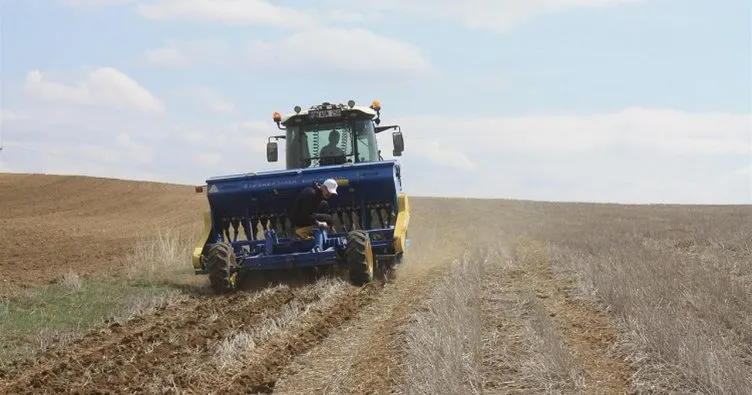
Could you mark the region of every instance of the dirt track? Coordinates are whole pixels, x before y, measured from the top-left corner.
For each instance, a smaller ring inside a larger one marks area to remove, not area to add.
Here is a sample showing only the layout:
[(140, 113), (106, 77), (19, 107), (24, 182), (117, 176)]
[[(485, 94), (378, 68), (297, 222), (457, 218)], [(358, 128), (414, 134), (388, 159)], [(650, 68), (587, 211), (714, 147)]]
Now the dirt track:
[[(413, 250), (396, 281), (383, 287), (376, 283), (358, 289), (335, 279), (240, 293), (227, 297), (190, 296), (188, 300), (125, 323), (98, 330), (61, 349), (55, 349), (0, 374), (0, 393), (96, 392), (100, 391), (161, 393), (177, 390), (183, 393), (389, 393), (401, 388), (404, 381), (404, 329), (437, 278), (469, 246), (467, 236), (453, 236), (458, 224), (471, 222), (485, 230), (499, 219), (487, 216), (487, 207), (462, 206), (462, 201), (415, 199), (411, 231)], [(44, 283), (66, 268), (89, 273), (107, 270), (113, 265), (102, 257), (123, 257), (144, 227), (168, 224), (187, 227), (199, 220), (204, 201), (188, 187), (81, 178), (0, 176), (3, 229), (14, 229), (2, 242), (6, 256), (1, 265), (3, 277), (16, 286)], [(565, 289), (533, 266), (517, 274), (526, 281), (535, 280), (547, 293), (544, 305), (560, 322), (554, 324), (563, 330), (564, 340), (602, 389), (625, 389), (623, 366), (605, 352), (610, 342), (607, 316), (595, 318), (602, 326), (592, 335), (578, 335), (577, 317), (595, 312), (571, 301)], [(496, 370), (500, 349), (488, 348), (484, 354), (486, 393), (507, 393), (510, 389), (531, 390), (514, 382), (515, 372)], [(499, 288), (484, 287), (484, 324), (488, 333), (501, 331), (499, 339), (515, 335), (504, 331), (515, 326), (496, 324)], [(61, 263), (53, 270), (26, 254), (43, 233), (49, 238), (38, 255)], [(499, 282), (510, 295), (526, 292), (508, 281)], [(89, 255), (79, 252), (83, 246), (96, 246)], [(500, 274), (492, 271), (485, 276), (486, 280)], [(480, 238), (494, 239), (493, 233)]]

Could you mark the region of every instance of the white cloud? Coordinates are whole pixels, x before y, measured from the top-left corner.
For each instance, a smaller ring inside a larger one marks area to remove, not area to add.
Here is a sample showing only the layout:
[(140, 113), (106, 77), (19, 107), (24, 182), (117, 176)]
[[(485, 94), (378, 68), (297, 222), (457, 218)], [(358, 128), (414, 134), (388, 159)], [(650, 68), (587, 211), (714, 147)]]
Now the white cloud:
[(410, 1), (396, 0), (364, 1), (342, 0), (322, 0), (316, 3), (316, 9), (301, 9), (275, 5), (265, 0), (157, 0), (153, 2), (140, 2), (136, 0), (61, 0), (65, 4), (76, 6), (111, 5), (131, 3), (139, 3), (136, 7), (138, 13), (146, 18), (158, 20), (175, 20), (208, 21), (236, 25), (259, 25), (299, 29), (322, 27), (325, 22), (346, 23), (364, 23), (370, 20), (381, 19), (390, 15), (441, 21), (446, 20), (456, 22), (468, 28), (489, 30), (501, 33), (506, 32), (537, 16), (577, 8), (611, 7), (644, 2), (647, 0), (471, 0), (463, 2), (452, 0), (414, 0)]
[[(215, 68), (244, 68), (264, 72), (296, 73), (319, 72), (331, 73), (362, 72), (397, 74), (418, 74), (425, 75), (432, 72), (431, 63), (417, 46), (394, 38), (379, 35), (360, 28), (314, 28), (301, 31), (273, 41), (254, 41), (245, 46), (244, 50), (232, 49), (225, 43), (213, 40), (204, 40), (193, 42), (170, 41), (165, 47), (149, 50), (141, 57), (148, 65), (163, 68), (173, 68), (196, 67), (206, 65)], [(347, 52), (341, 49), (348, 48)]]
[(142, 58), (148, 65), (163, 68), (180, 68), (188, 66), (189, 62), (182, 50), (175, 48), (164, 47), (162, 48), (157, 48), (148, 50), (143, 54)]
[(194, 156), (194, 163), (201, 165), (216, 166), (221, 162), (222, 158), (221, 154), (213, 153), (199, 153)]
[(174, 69), (206, 65), (214, 68), (229, 65), (233, 65), (236, 61), (231, 49), (227, 43), (223, 41), (214, 39), (201, 39), (192, 41), (167, 40), (165, 46), (148, 50), (142, 55), (141, 59), (146, 65), (158, 68)]
[[(389, 122), (402, 126), (406, 148), (401, 158), (406, 185), (413, 194), (457, 195), (456, 189), (443, 190), (438, 185), (461, 185), (462, 193), (479, 197), (507, 197), (552, 200), (605, 201), (628, 203), (665, 202), (692, 203), (751, 203), (749, 168), (740, 166), (752, 156), (752, 114), (694, 113), (662, 109), (629, 108), (619, 111), (591, 115), (547, 114), (520, 117), (511, 116), (466, 118), (432, 115), (389, 118)], [(391, 158), (391, 137), (388, 132), (378, 138), (384, 158)]]
[(418, 47), (396, 39), (379, 35), (360, 28), (345, 29), (339, 28), (318, 28), (299, 32), (277, 41), (269, 42), (256, 42), (250, 45), (248, 52), (248, 61), (251, 66), (270, 71), (274, 70), (284, 72), (314, 70), (329, 70), (349, 72), (354, 71), (400, 73), (423, 73), (430, 72), (431, 66)]
[[(467, 155), (459, 151), (457, 146), (452, 149), (444, 148), (439, 141), (419, 138), (409, 139), (413, 152), (417, 155), (428, 160), (432, 164), (442, 167), (448, 167), (466, 171), (473, 171), (477, 169), (477, 165), (469, 159)], [(385, 148), (391, 146), (391, 141), (380, 142), (380, 147), (383, 153), (391, 150)]]
[(363, 23), (367, 21), (367, 16), (361, 13), (352, 11), (347, 11), (335, 9), (328, 12), (327, 19), (334, 22), (357, 23)]
[(424, 139), (439, 138), (449, 146), (464, 146), (473, 145), (473, 150), (479, 154), (488, 154), (504, 152), (532, 152), (541, 153), (576, 154), (618, 147), (633, 147), (666, 154), (734, 154), (739, 155), (752, 154), (750, 135), (752, 131), (752, 116), (748, 114), (702, 113), (698, 114), (662, 109), (629, 108), (617, 112), (592, 115), (545, 115), (518, 117), (463, 118), (448, 116), (428, 116), (406, 117), (394, 121), (400, 122), (405, 134), (409, 133)]
[(200, 129), (188, 126), (180, 125), (175, 127), (173, 133), (173, 137), (178, 141), (197, 145), (205, 143), (209, 141), (210, 134)]
[(309, 13), (292, 8), (277, 6), (262, 0), (160, 0), (155, 3), (137, 5), (138, 12), (143, 16), (150, 19), (163, 20), (175, 19), (201, 21), (211, 21), (242, 25), (261, 25), (292, 28), (303, 28), (317, 25), (315, 20)]
[(605, 7), (642, 2), (646, 0), (527, 0), (523, 1), (515, 0), (469, 0), (464, 2), (453, 0), (387, 0), (363, 2), (344, 0), (329, 0), (324, 2), (344, 12), (360, 12), (373, 11), (389, 15), (437, 20), (447, 20), (454, 21), (468, 28), (489, 30), (501, 33), (516, 27), (530, 19), (539, 15), (561, 11), (568, 9), (590, 7)]
[(362, 13), (355, 11), (336, 9), (316, 9), (302, 10), (297, 8), (278, 6), (269, 1), (259, 0), (162, 0), (150, 1), (128, 0), (59, 0), (63, 5), (79, 7), (91, 7), (136, 4), (135, 8), (137, 13), (146, 19), (161, 20), (207, 21), (233, 25), (254, 25), (280, 27), (296, 29), (304, 29), (318, 26), (325, 22), (348, 23), (363, 23), (380, 19), (382, 15), (377, 12)]
[(56, 102), (90, 106), (108, 107), (115, 109), (132, 109), (150, 113), (160, 113), (164, 111), (164, 104), (144, 87), (130, 77), (118, 70), (110, 67), (102, 67), (91, 71), (83, 81), (72, 83), (60, 82), (38, 70), (32, 70), (27, 73), (25, 89), (30, 94), (39, 99), (49, 102)]
[(251, 135), (261, 135), (266, 136), (270, 133), (271, 127), (277, 128), (275, 126), (271, 126), (271, 122), (266, 122), (254, 120), (255, 121), (247, 121), (239, 123), (235, 123), (231, 124), (230, 129), (246, 134)]
[(28, 119), (28, 115), (26, 114), (13, 111), (5, 109), (0, 109), (0, 123), (12, 121)]
[(171, 137), (178, 141), (185, 143), (193, 149), (203, 150), (217, 148), (223, 151), (230, 153), (246, 152), (265, 153), (265, 149), (266, 139), (270, 133), (268, 124), (260, 121), (249, 121), (245, 122), (230, 122), (219, 126), (215, 128), (201, 128), (182, 125), (174, 128)]
[[(750, 114), (692, 113), (661, 109), (629, 108), (620, 111), (598, 114), (547, 114), (518, 117), (513, 116), (461, 118), (449, 116), (424, 115), (387, 119), (402, 126), (407, 148), (401, 157), (405, 186), (412, 195), (452, 195), (589, 201), (714, 203), (751, 202), (749, 165), (751, 122)], [(39, 102), (35, 107), (14, 109), (13, 114), (24, 114), (4, 124), (4, 149), (0, 166), (5, 171), (35, 171), (148, 179), (175, 182), (200, 183), (209, 176), (283, 167), (283, 162), (268, 164), (264, 155), (267, 136), (276, 132), (267, 120), (228, 119), (220, 124), (168, 124), (165, 119), (148, 118), (135, 120), (123, 114), (106, 113), (86, 107), (55, 105)], [(390, 131), (378, 137), (383, 156), (390, 159), (392, 148)]]
[(748, 164), (744, 165), (718, 177), (717, 186), (718, 184), (718, 189), (725, 191), (732, 191), (736, 190), (739, 195), (746, 195), (749, 202), (752, 202), (752, 159), (750, 159)]
[(109, 6), (114, 5), (129, 4), (137, 2), (139, 0), (61, 0), (61, 3), (70, 6), (89, 6), (93, 7), (98, 6)]
[(104, 117), (98, 111), (89, 109), (90, 120), (80, 112), (73, 115), (64, 110), (47, 112), (47, 105), (30, 109), (28, 118), (4, 124), (3, 135), (4, 150), (0, 158), (0, 171), (23, 172), (39, 172), (128, 178), (185, 183), (201, 183), (208, 177), (219, 174), (233, 173), (271, 168), (264, 156), (266, 139), (260, 133), (254, 134), (249, 132), (259, 127), (257, 121), (227, 123), (204, 128), (190, 124), (177, 126), (167, 124), (161, 119), (145, 119), (135, 122), (125, 114), (114, 113)]
[(207, 86), (197, 85), (190, 85), (179, 90), (181, 97), (185, 98), (201, 107), (209, 110), (215, 113), (222, 114), (228, 114), (233, 113), (236, 109), (235, 104), (222, 96)]

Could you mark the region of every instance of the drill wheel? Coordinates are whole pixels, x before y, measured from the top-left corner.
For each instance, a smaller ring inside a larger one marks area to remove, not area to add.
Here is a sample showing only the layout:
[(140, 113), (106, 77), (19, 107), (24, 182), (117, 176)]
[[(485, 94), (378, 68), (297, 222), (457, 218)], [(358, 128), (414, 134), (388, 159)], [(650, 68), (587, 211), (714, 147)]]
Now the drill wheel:
[(227, 293), (235, 290), (237, 286), (236, 281), (237, 272), (236, 271), (237, 265), (234, 252), (232, 246), (228, 243), (218, 243), (211, 246), (207, 253), (207, 269), (212, 290), (216, 293)]
[(374, 270), (375, 264), (371, 241), (368, 233), (362, 230), (352, 230), (347, 237), (347, 245), (345, 253), (345, 258), (349, 274), (350, 282), (354, 285), (361, 286), (372, 281), (374, 276)]

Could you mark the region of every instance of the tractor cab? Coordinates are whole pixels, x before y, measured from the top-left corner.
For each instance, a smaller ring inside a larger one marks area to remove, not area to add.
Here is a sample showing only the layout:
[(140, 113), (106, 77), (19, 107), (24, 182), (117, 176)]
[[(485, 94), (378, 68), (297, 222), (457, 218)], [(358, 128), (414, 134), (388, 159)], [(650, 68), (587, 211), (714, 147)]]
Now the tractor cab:
[(396, 125), (380, 126), (380, 103), (374, 100), (370, 107), (356, 106), (354, 101), (350, 100), (346, 105), (325, 102), (305, 110), (296, 105), (293, 113), (283, 117), (276, 111), (272, 117), (279, 129), (284, 130), (284, 135), (270, 136), (267, 145), (267, 160), (275, 163), (278, 159), (277, 139), (285, 139), (285, 153), (286, 169), (294, 169), (379, 161), (383, 159), (380, 154), (376, 135), (386, 130), (395, 129), (392, 135), (394, 147), (393, 156), (400, 156), (405, 147), (400, 127)]

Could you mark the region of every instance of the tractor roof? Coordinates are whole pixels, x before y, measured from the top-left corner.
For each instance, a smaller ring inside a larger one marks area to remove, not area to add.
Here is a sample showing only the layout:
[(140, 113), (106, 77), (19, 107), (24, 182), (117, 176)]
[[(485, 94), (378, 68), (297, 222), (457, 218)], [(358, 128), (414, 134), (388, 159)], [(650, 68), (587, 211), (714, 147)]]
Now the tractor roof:
[(303, 109), (298, 106), (296, 108), (297, 112), (289, 113), (281, 117), (280, 123), (285, 124), (290, 120), (297, 117), (307, 117), (310, 112), (318, 111), (340, 109), (343, 113), (356, 111), (372, 117), (377, 115), (377, 111), (370, 107), (366, 106), (360, 106), (356, 105), (350, 106), (347, 104), (325, 102), (321, 104), (312, 106), (307, 109)]

